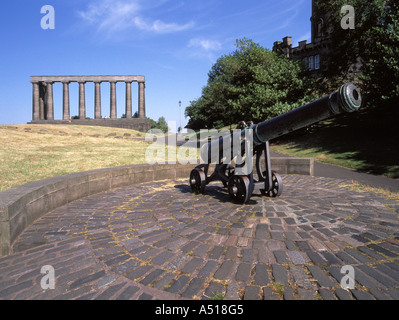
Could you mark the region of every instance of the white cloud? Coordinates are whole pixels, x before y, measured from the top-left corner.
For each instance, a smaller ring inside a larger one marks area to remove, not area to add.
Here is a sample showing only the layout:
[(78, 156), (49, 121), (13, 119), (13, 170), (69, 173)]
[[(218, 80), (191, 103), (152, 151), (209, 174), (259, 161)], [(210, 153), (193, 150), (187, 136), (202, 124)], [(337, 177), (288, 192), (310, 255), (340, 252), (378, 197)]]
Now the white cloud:
[(139, 11), (140, 7), (137, 2), (133, 1), (120, 1), (105, 0), (98, 2), (89, 4), (87, 10), (83, 11), (79, 11), (78, 14), (82, 19), (89, 23), (98, 25), (98, 29), (108, 28), (115, 29), (119, 29), (126, 25), (132, 17)]
[(156, 20), (152, 22), (145, 21), (144, 19), (138, 16), (133, 19), (133, 21), (135, 26), (141, 30), (152, 32), (160, 34), (170, 33), (182, 31), (192, 28), (194, 26), (194, 22), (190, 22), (186, 24), (182, 25), (181, 25), (174, 23), (164, 23), (164, 22), (160, 20)]
[(220, 42), (211, 40), (195, 38), (189, 41), (188, 47), (200, 48), (206, 51), (215, 51), (220, 50), (222, 49), (222, 45)]
[(158, 19), (153, 21), (142, 17), (142, 12), (146, 9), (141, 5), (139, 4), (139, 0), (119, 0), (115, 1), (111, 0), (103, 0), (101, 1), (93, 2), (89, 4), (86, 10), (78, 12), (78, 15), (85, 21), (90, 24), (97, 26), (98, 30), (118, 31), (130, 28), (136, 28), (141, 30), (158, 34), (163, 34), (177, 32), (187, 30), (194, 26), (194, 22), (190, 22), (185, 24), (178, 24), (173, 22), (167, 23)]

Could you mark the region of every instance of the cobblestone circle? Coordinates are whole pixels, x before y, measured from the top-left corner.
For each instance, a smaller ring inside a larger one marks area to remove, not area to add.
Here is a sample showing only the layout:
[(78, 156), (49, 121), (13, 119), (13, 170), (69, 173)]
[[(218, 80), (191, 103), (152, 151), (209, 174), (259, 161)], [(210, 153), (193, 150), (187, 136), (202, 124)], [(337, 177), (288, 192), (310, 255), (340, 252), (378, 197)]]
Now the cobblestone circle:
[[(254, 193), (249, 204), (243, 205), (232, 203), (225, 189), (218, 184), (209, 185), (205, 195), (192, 194), (186, 180), (151, 182), (93, 195), (71, 203), (43, 216), (23, 232), (14, 244), (11, 255), (0, 258), (0, 299), (212, 299), (216, 298), (254, 300), (285, 300), (399, 299), (399, 199), (388, 199), (378, 195), (350, 190), (348, 181), (328, 178), (288, 175), (283, 177), (285, 189), (281, 198), (271, 199)], [(355, 289), (345, 291), (341, 285), (342, 278), (341, 267), (351, 265), (355, 272)], [(45, 275), (40, 272), (43, 265), (53, 266), (55, 274), (55, 289), (42, 290), (41, 281)]]

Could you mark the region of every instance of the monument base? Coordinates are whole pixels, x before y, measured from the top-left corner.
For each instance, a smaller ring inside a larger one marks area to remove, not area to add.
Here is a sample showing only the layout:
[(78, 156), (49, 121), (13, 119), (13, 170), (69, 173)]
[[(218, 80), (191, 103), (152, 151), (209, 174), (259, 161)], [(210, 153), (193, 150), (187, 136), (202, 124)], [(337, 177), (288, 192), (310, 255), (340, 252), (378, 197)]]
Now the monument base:
[(134, 118), (129, 119), (125, 118), (117, 119), (107, 119), (72, 119), (71, 121), (63, 120), (36, 120), (27, 123), (30, 124), (52, 124), (75, 125), (99, 126), (120, 128), (138, 130), (136, 131), (146, 132), (151, 129), (151, 125), (146, 119)]

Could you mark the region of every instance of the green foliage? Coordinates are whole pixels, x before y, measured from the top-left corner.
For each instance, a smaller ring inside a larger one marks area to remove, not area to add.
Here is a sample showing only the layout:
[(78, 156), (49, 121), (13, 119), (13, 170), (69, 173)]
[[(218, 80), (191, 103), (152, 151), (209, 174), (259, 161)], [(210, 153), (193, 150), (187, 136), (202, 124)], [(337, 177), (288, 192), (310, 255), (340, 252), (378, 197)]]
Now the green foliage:
[(170, 130), (169, 129), (168, 125), (164, 117), (160, 117), (157, 122), (150, 118), (147, 118), (147, 120), (150, 124), (151, 125), (151, 129), (158, 129), (165, 133), (166, 133)]
[(160, 117), (158, 120), (158, 129), (159, 129), (165, 133), (166, 133), (170, 130), (169, 129), (168, 125), (164, 117)]
[(262, 47), (251, 40), (245, 38), (237, 41), (236, 45), (237, 49), (231, 54), (220, 57), (208, 73), (208, 82), (202, 91), (202, 95), (199, 99), (190, 102), (190, 106), (185, 109), (185, 116), (190, 118), (187, 127), (196, 130), (202, 128), (218, 128), (238, 122), (242, 120), (258, 122), (271, 118), (288, 111), (305, 103), (311, 99), (307, 96), (310, 87), (303, 76), (300, 64)]
[(370, 44), (366, 49), (367, 63), (364, 68), (363, 79), (367, 88), (370, 92), (370, 97), (373, 102), (380, 99), (384, 102), (398, 102), (399, 98), (399, 3), (396, 1), (389, 1), (389, 6), (379, 7), (379, 18), (382, 22), (375, 25), (370, 31), (370, 37), (373, 41), (373, 45)]
[[(317, 5), (322, 13), (329, 13), (328, 24), (332, 25), (334, 30), (331, 36), (331, 46), (332, 50), (329, 59), (329, 72), (325, 75), (331, 79), (340, 79), (344, 78), (350, 80), (359, 78), (362, 91), (367, 94), (367, 99), (370, 106), (381, 106), (388, 102), (399, 101), (399, 2), (395, 0), (373, 0), (369, 1), (359, 0), (335, 0), (323, 1), (319, 0)], [(344, 30), (339, 26), (343, 15), (340, 8), (344, 5), (352, 5), (355, 10), (355, 29)], [(353, 73), (350, 66), (360, 60), (362, 64), (357, 73)]]

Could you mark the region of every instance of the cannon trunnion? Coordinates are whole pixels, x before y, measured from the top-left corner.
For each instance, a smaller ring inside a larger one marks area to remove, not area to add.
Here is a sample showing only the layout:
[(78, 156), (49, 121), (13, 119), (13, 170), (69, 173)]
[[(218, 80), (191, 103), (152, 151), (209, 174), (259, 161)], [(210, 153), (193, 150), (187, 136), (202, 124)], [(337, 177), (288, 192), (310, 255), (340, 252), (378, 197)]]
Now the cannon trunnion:
[[(201, 156), (202, 164), (191, 171), (189, 181), (192, 191), (196, 193), (204, 193), (207, 185), (214, 181), (221, 181), (228, 191), (232, 200), (243, 204), (249, 201), (254, 191), (257, 190), (269, 197), (279, 197), (283, 191), (283, 182), (281, 176), (271, 169), (269, 146), (269, 141), (293, 131), (306, 127), (341, 113), (357, 111), (361, 107), (362, 99), (359, 89), (351, 83), (343, 84), (338, 91), (281, 115), (261, 123), (248, 125), (242, 123), (242, 129), (201, 146)], [(211, 163), (216, 165), (213, 173), (208, 175)], [(252, 169), (254, 156), (256, 160), (254, 170)]]

